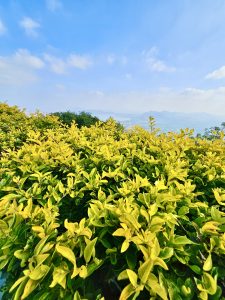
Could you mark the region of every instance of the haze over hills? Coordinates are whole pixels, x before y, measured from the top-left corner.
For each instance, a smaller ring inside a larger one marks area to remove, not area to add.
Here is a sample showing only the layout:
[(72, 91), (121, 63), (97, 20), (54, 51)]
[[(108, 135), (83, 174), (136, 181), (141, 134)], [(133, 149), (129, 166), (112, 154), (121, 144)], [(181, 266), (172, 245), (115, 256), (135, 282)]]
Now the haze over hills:
[(146, 129), (150, 127), (148, 127), (148, 120), (149, 116), (155, 117), (156, 123), (156, 127), (160, 128), (163, 131), (178, 131), (182, 128), (187, 128), (194, 129), (196, 133), (203, 133), (205, 128), (208, 128), (216, 126), (220, 126), (222, 122), (225, 122), (225, 117), (217, 115), (210, 114), (204, 113), (185, 113), (181, 112), (155, 111), (151, 111), (140, 114), (125, 113), (121, 113), (97, 111), (88, 111), (102, 120), (105, 120), (111, 116), (122, 124), (127, 128), (135, 125), (139, 125)]

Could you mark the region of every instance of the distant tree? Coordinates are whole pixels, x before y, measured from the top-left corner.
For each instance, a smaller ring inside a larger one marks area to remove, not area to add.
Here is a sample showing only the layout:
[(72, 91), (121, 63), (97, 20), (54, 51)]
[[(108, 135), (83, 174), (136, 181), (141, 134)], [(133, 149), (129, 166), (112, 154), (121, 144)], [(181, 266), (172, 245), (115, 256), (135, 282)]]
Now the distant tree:
[(97, 117), (93, 116), (89, 113), (85, 112), (81, 112), (78, 114), (68, 111), (64, 112), (55, 112), (50, 115), (57, 116), (62, 123), (70, 126), (74, 120), (75, 122), (79, 128), (83, 126), (85, 126), (90, 127), (90, 126), (95, 124), (95, 123), (100, 121)]
[(225, 133), (225, 122), (222, 122), (220, 127), (218, 126), (216, 126), (208, 128), (205, 129), (203, 134), (197, 134), (197, 137), (204, 138), (209, 139), (207, 140), (212, 140), (216, 139), (221, 138), (221, 134)]
[[(94, 116), (91, 114), (83, 111), (79, 113), (79, 114), (68, 111), (64, 112), (55, 112), (50, 115), (55, 116), (57, 116), (62, 123), (68, 125), (70, 127), (73, 121), (77, 124), (78, 128), (80, 128), (84, 126), (89, 127), (96, 124), (97, 122), (101, 122), (100, 119), (95, 116)], [(114, 123), (115, 123), (116, 128), (118, 131), (122, 131), (124, 130), (124, 126), (119, 122), (110, 117), (104, 122), (101, 123), (104, 124), (108, 124), (112, 121)]]
[(84, 112), (80, 112), (77, 116), (76, 122), (78, 126), (79, 127), (80, 127), (84, 126), (89, 127), (100, 121), (96, 116), (93, 116), (89, 113)]

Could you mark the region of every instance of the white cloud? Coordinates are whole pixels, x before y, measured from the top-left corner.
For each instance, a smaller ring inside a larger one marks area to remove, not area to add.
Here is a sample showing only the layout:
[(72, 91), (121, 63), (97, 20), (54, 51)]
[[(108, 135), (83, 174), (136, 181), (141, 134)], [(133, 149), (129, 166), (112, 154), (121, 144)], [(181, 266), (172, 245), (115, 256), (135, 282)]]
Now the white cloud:
[(64, 84), (59, 83), (54, 86), (60, 91), (65, 91), (66, 87)]
[(99, 93), (96, 91), (91, 93), (91, 101), (90, 98), (90, 92), (86, 91), (80, 93), (75, 90), (67, 90), (62, 94), (60, 96), (54, 95), (54, 99), (57, 99), (58, 103), (63, 103), (68, 109), (75, 109), (79, 107), (83, 110), (87, 109), (92, 110), (97, 110), (113, 112), (134, 113), (141, 113), (151, 111), (159, 111), (182, 112), (190, 113), (201, 112), (212, 114), (223, 115), (225, 116), (225, 87), (221, 87), (216, 89), (205, 89), (189, 88), (178, 91), (163, 87), (154, 92), (152, 91), (139, 91), (115, 92), (109, 92)]
[(127, 56), (123, 55), (124, 56), (117, 56), (114, 54), (109, 54), (106, 58), (106, 60), (109, 65), (114, 65), (112, 64), (118, 63), (122, 65), (127, 65), (128, 61), (128, 60)]
[(95, 91), (91, 91), (89, 92), (91, 96), (104, 97), (105, 96), (104, 92), (100, 91), (101, 90), (97, 90)]
[[(57, 78), (55, 84), (45, 85), (41, 82), (30, 88), (26, 86), (24, 88), (15, 86), (14, 83), (11, 83), (12, 88), (1, 86), (1, 91), (2, 99), (14, 99), (22, 107), (26, 106), (28, 108), (34, 110), (38, 108), (45, 112), (68, 110), (75, 111), (92, 110), (96, 110), (112, 112), (129, 113), (140, 113), (154, 111), (184, 112), (189, 113), (203, 112), (218, 115), (222, 115), (225, 119), (225, 86), (213, 89), (200, 89), (192, 87), (184, 89), (179, 91), (163, 87), (154, 92), (150, 90), (146, 91), (134, 90), (135, 91), (118, 92), (102, 91), (97, 89), (92, 91), (88, 90), (80, 92), (74, 87), (70, 85), (64, 86), (65, 82), (58, 82)], [(0, 67), (0, 84), (3, 71)], [(16, 74), (15, 77), (22, 74)], [(58, 87), (54, 85), (58, 83)]]
[(91, 66), (92, 64), (92, 63), (89, 57), (80, 55), (73, 54), (68, 57), (68, 65), (72, 67), (84, 70)]
[(161, 72), (174, 72), (175, 70), (175, 68), (167, 66), (164, 62), (158, 59), (152, 58), (147, 58), (147, 60), (146, 61), (149, 67), (152, 71)]
[(37, 37), (38, 35), (38, 30), (41, 26), (40, 27), (40, 23), (36, 22), (36, 21), (29, 17), (25, 17), (19, 22), (21, 23), (19, 23), (21, 27), (25, 30), (25, 33), (29, 36), (33, 37)]
[(7, 30), (3, 22), (0, 20), (0, 36), (5, 34)]
[(113, 65), (111, 64), (115, 64), (113, 63), (117, 60), (116, 59), (115, 55), (111, 54), (109, 55), (108, 55), (106, 59), (108, 64)]
[(19, 49), (11, 55), (7, 56), (0, 56), (0, 87), (4, 85), (26, 85), (36, 81), (40, 79), (39, 71), (44, 70), (47, 75), (49, 71), (59, 75), (67, 74), (70, 70), (74, 68), (83, 70), (87, 68), (91, 65), (91, 61), (87, 56), (76, 55), (72, 54), (63, 59), (59, 57), (53, 56), (48, 54), (44, 54), (43, 57), (31, 54), (28, 49)]
[(24, 49), (18, 49), (13, 55), (9, 56), (0, 56), (0, 85), (8, 85), (12, 86), (17, 85), (24, 85), (29, 84), (37, 80), (38, 80), (38, 76), (36, 72), (41, 69), (45, 66), (44, 62), (38, 57), (31, 54), (28, 50)]
[(155, 46), (152, 47), (147, 51), (144, 50), (142, 53), (144, 55), (150, 56), (153, 57), (157, 56), (159, 53), (159, 49)]
[(20, 49), (14, 54), (13, 59), (14, 60), (19, 64), (28, 66), (29, 67), (36, 69), (40, 69), (44, 67), (45, 63), (44, 65), (43, 59), (42, 61), (39, 57), (29, 54), (31, 53), (26, 49)]
[(56, 12), (55, 11), (62, 8), (62, 2), (58, 0), (46, 0), (46, 4), (48, 9), (52, 12)]
[(142, 54), (144, 56), (144, 60), (150, 70), (154, 72), (175, 72), (176, 70), (175, 68), (168, 65), (162, 60), (157, 57), (157, 56), (159, 52), (157, 47), (153, 47), (148, 51), (143, 51)]
[(59, 74), (65, 74), (66, 72), (67, 66), (66, 62), (61, 59), (51, 55), (45, 54), (44, 57), (45, 61), (49, 63), (50, 64), (50, 68), (54, 73)]
[(225, 66), (222, 66), (222, 67), (208, 74), (207, 74), (205, 78), (208, 79), (220, 79), (225, 78)]
[(128, 60), (127, 56), (122, 56), (121, 61), (122, 65), (127, 65), (128, 61)]
[(84, 70), (88, 68), (92, 65), (92, 62), (90, 58), (86, 56), (79, 55), (73, 54), (70, 55), (64, 59), (59, 58), (48, 54), (45, 54), (44, 57), (45, 61), (49, 63), (50, 64), (50, 68), (54, 73), (59, 74), (66, 74), (70, 68), (74, 68)]
[(125, 78), (129, 80), (132, 79), (132, 74), (130, 73), (126, 73), (125, 76)]

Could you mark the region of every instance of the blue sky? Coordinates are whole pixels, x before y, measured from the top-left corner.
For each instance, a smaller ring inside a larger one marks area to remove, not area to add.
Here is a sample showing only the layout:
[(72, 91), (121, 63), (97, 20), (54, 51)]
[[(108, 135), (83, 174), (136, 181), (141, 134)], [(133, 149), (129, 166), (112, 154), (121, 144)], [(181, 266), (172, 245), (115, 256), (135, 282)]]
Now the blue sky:
[(88, 110), (97, 110), (117, 112), (144, 112), (154, 110), (158, 111), (203, 112), (225, 115), (225, 0), (219, 0), (154, 0), (23, 0), (1, 0), (0, 5), (0, 100), (23, 107), (30, 111), (39, 109), (45, 112), (69, 110), (73, 111)]

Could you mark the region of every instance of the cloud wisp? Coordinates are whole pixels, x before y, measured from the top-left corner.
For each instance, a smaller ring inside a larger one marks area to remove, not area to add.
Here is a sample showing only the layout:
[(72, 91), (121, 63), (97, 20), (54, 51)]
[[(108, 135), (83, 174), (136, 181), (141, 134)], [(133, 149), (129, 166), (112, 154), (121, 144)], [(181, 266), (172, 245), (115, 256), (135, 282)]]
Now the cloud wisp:
[(142, 54), (144, 58), (144, 62), (145, 62), (149, 70), (150, 70), (153, 72), (163, 72), (168, 73), (177, 71), (175, 70), (177, 69), (168, 65), (162, 60), (158, 58), (158, 54), (159, 52), (157, 47), (152, 47), (151, 49), (147, 51), (143, 51)]
[(86, 70), (88, 68), (92, 65), (91, 59), (87, 56), (72, 54), (69, 55), (64, 59), (50, 55), (51, 54), (44, 54), (43, 56), (39, 56), (31, 54), (29, 50), (25, 49), (19, 49), (11, 55), (7, 56), (0, 56), (0, 86), (5, 86), (14, 85), (18, 86), (24, 85), (28, 85), (39, 80), (40, 76), (39, 71), (43, 70), (46, 71), (50, 71), (58, 75), (66, 74), (72, 69)]
[(20, 25), (24, 30), (26, 34), (27, 35), (31, 37), (37, 37), (38, 35), (38, 29), (42, 26), (38, 22), (29, 17), (25, 17), (20, 21), (19, 25), (20, 23)]
[[(205, 113), (224, 116), (225, 118), (224, 104), (225, 106), (225, 87), (223, 87), (212, 89), (207, 89), (187, 88), (179, 91), (167, 88), (159, 89), (156, 91), (140, 91), (136, 90), (123, 92), (119, 91), (92, 90), (81, 91), (71, 87), (65, 88), (60, 92), (52, 90), (51, 93), (51, 98), (54, 98), (58, 106), (57, 109), (60, 110), (67, 108), (71, 110), (95, 110), (118, 113), (141, 113), (153, 111), (183, 112), (190, 113)], [(51, 107), (46, 105), (41, 108), (45, 110), (51, 109)], [(49, 97), (49, 103), (52, 101)]]
[(48, 62), (52, 71), (57, 74), (65, 74), (67, 73), (69, 69), (75, 68), (76, 69), (85, 70), (87, 69), (93, 64), (91, 58), (85, 55), (83, 55), (71, 54), (64, 59), (51, 55), (47, 54), (45, 54), (44, 57), (45, 61)]
[(31, 54), (28, 50), (24, 49), (18, 49), (13, 55), (9, 56), (0, 56), (0, 84), (3, 85), (12, 86), (16, 85), (17, 86), (29, 84), (39, 79), (37, 75), (36, 71), (43, 69), (45, 65), (44, 61), (40, 58), (36, 56)]
[(205, 78), (208, 79), (220, 79), (225, 78), (225, 65), (221, 67), (220, 68), (215, 70), (212, 72), (208, 74), (207, 74)]
[(118, 56), (120, 55), (110, 54), (106, 57), (106, 61), (108, 65), (113, 65), (117, 63), (118, 64), (124, 66), (128, 64), (128, 57), (126, 55)]
[(44, 54), (44, 60), (49, 64), (51, 71), (57, 74), (65, 74), (67, 70), (67, 66), (66, 62), (62, 59), (48, 54)]
[(92, 65), (92, 61), (91, 60), (88, 56), (84, 56), (75, 54), (72, 54), (68, 57), (67, 62), (68, 66), (70, 66), (78, 69), (85, 70), (91, 66)]
[(46, 5), (48, 10), (52, 12), (54, 12), (62, 8), (62, 2), (58, 0), (46, 0)]
[(7, 30), (6, 27), (1, 19), (0, 20), (0, 36), (5, 34)]

